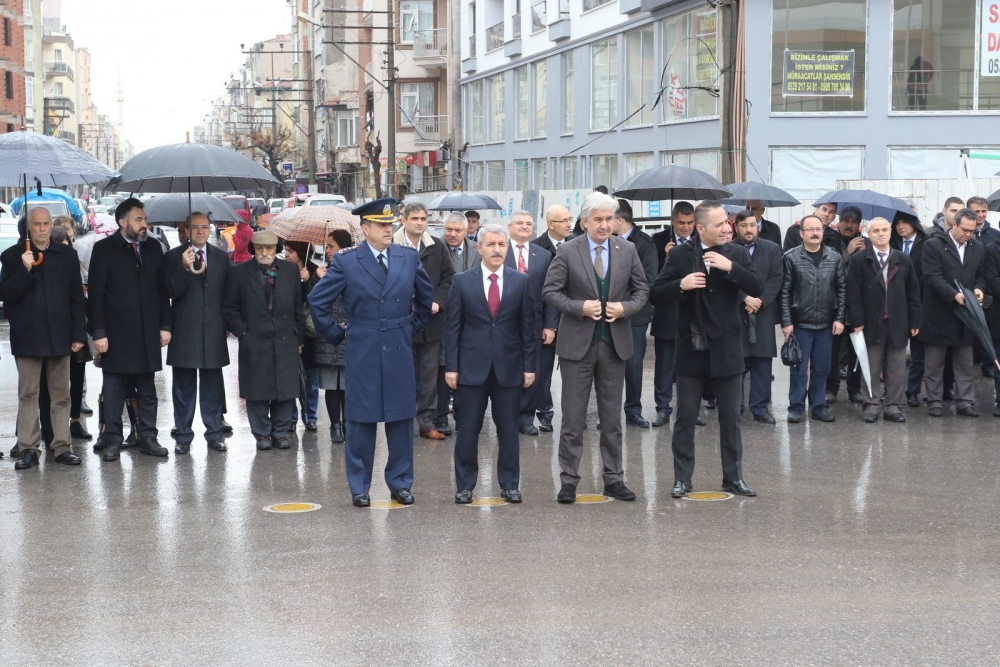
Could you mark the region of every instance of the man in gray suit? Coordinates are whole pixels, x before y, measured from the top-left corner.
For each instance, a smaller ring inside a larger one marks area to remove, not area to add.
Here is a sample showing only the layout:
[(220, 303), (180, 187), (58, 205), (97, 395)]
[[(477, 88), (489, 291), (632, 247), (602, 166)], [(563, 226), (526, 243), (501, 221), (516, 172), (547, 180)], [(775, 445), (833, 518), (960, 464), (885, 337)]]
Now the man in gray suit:
[(603, 463), (604, 495), (632, 502), (637, 496), (624, 485), (623, 471), (621, 415), (626, 361), (634, 354), (630, 320), (648, 302), (649, 288), (643, 267), (633, 244), (611, 237), (618, 200), (596, 191), (585, 198), (581, 211), (581, 223), (586, 233), (565, 243), (550, 264), (542, 294), (544, 301), (561, 313), (557, 348), (562, 376), (562, 419), (559, 449), (562, 486), (557, 498), (560, 504), (574, 503), (580, 478), (578, 470), (583, 448), (582, 434), (591, 385), (595, 383), (600, 423), (600, 444)]

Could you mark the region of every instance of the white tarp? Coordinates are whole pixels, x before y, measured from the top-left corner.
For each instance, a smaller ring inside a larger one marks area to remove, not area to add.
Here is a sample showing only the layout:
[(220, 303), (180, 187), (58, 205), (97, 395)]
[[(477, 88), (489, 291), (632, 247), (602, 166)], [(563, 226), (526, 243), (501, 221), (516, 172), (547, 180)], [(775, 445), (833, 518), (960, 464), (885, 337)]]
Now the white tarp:
[(805, 204), (810, 204), (827, 192), (836, 189), (836, 181), (841, 180), (862, 178), (864, 169), (864, 148), (827, 149), (807, 148), (771, 148), (771, 175), (770, 184), (787, 191)]

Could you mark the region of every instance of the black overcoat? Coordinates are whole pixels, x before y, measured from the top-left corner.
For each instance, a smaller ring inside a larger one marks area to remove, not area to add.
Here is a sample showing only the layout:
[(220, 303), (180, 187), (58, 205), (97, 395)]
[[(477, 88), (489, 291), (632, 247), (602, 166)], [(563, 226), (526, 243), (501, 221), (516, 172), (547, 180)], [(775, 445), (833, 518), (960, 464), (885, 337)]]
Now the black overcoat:
[(879, 341), (879, 332), (884, 313), (888, 313), (890, 344), (896, 348), (906, 347), (909, 339), (909, 331), (920, 326), (921, 297), (919, 283), (910, 257), (897, 250), (891, 248), (887, 258), (887, 269), (888, 283), (884, 282), (874, 247), (869, 247), (853, 255), (848, 266), (847, 287), (847, 324), (849, 332), (859, 326), (863, 326), (866, 345), (870, 347), (883, 341)]
[(106, 372), (121, 374), (141, 374), (160, 371), (162, 367), (160, 331), (171, 331), (171, 312), (165, 286), (165, 266), (162, 246), (152, 235), (140, 244), (141, 263), (132, 247), (120, 231), (95, 243), (92, 251), (88, 280), (88, 300), (89, 328), (94, 339), (108, 338), (108, 350), (101, 358), (101, 367)]
[(783, 279), (782, 250), (778, 244), (759, 238), (755, 245), (752, 260), (752, 266), (763, 283), (762, 307), (756, 314), (755, 330), (757, 343), (749, 343), (748, 331), (749, 327), (749, 315), (741, 303), (746, 296), (745, 292), (740, 294), (740, 314), (743, 336), (744, 357), (777, 357), (777, 349), (775, 328), (780, 320), (780, 311), (778, 300)]
[(165, 256), (166, 291), (171, 300), (172, 322), (172, 337), (168, 349), (166, 363), (174, 367), (194, 369), (212, 369), (226, 367), (230, 362), (226, 335), (227, 329), (222, 313), (227, 278), (232, 266), (228, 253), (212, 245), (207, 245), (207, 268), (203, 274), (195, 274), (184, 269), (181, 257), (188, 246), (186, 244), (169, 250)]
[[(0, 254), (0, 297), (10, 323), (9, 335), (12, 354), (16, 357), (68, 356), (73, 342), (86, 343), (86, 316), (79, 261), (76, 251), (71, 246), (52, 243), (43, 254), (42, 264), (28, 271), (20, 258), (25, 251), (25, 242), (18, 242)], [(31, 246), (38, 256), (38, 248)]]
[(928, 345), (971, 345), (974, 337), (955, 314), (955, 296), (959, 291), (955, 285), (956, 278), (964, 288), (986, 291), (985, 268), (985, 249), (983, 244), (973, 238), (968, 241), (964, 250), (964, 263), (960, 260), (957, 248), (949, 232), (928, 237), (923, 244), (922, 264), (924, 276), (920, 331), (917, 338)]
[(450, 291), (455, 273), (454, 264), (449, 256), (446, 245), (442, 239), (434, 239), (434, 243), (426, 243), (421, 251), (419, 256), (420, 262), (431, 281), (434, 290), (433, 301), (439, 305), (439, 313), (431, 315), (427, 324), (421, 332), (414, 336), (415, 344), (444, 340), (446, 325), (446, 310)]
[(277, 274), (274, 290), (274, 310), (270, 312), (265, 303), (263, 274), (257, 260), (251, 260), (233, 267), (228, 275), (223, 314), (230, 332), (239, 337), (239, 351), (238, 355), (240, 396), (246, 400), (288, 400), (297, 398), (300, 394), (299, 346), (304, 342), (305, 318), (299, 269), (295, 264), (276, 258)]

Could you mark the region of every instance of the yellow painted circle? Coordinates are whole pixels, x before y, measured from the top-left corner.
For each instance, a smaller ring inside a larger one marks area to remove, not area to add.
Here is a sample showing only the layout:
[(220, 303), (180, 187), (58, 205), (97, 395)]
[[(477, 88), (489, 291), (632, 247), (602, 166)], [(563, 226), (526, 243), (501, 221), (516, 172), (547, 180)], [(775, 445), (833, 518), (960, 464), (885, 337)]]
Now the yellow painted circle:
[(599, 503), (610, 502), (612, 499), (606, 496), (597, 494), (583, 494), (576, 496), (576, 503), (589, 504), (595, 504)]
[(276, 513), (300, 513), (309, 512), (321, 509), (321, 505), (315, 503), (294, 502), (290, 503), (280, 503), (262, 508), (266, 511)]
[(370, 509), (397, 509), (409, 507), (411, 505), (404, 505), (394, 500), (372, 500), (370, 504)]
[(467, 505), (479, 507), (491, 507), (504, 505), (508, 504), (504, 499), (496, 497), (485, 497), (483, 498), (475, 498)]
[(733, 494), (725, 492), (689, 492), (685, 498), (689, 500), (700, 501), (719, 501), (733, 498)]

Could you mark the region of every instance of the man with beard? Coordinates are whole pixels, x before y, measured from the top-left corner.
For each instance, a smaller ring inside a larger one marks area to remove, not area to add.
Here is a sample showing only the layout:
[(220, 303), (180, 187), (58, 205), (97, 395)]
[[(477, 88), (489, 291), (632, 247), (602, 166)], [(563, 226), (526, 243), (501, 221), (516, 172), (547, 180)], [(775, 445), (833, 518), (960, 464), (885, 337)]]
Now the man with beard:
[(765, 210), (763, 203), (759, 200), (752, 200), (747, 203), (747, 209), (751, 211), (758, 224), (758, 238), (770, 241), (781, 247), (782, 242), (780, 228), (778, 224), (763, 218)]
[(254, 259), (229, 269), (222, 313), (229, 331), (239, 339), (239, 395), (245, 400), (247, 415), (258, 450), (289, 449), (295, 403), (300, 394), (300, 356), (304, 339), (305, 323), (299, 268), (292, 262), (276, 259), (280, 241), (274, 233), (265, 230), (254, 234), (248, 248)]
[(143, 203), (131, 197), (117, 206), (115, 216), (120, 228), (118, 232), (94, 244), (90, 265), (88, 289), (89, 324), (104, 375), (103, 406), (105, 422), (103, 460), (110, 463), (119, 460), (123, 436), (122, 413), (129, 390), (134, 386), (138, 398), (139, 452), (164, 458), (169, 452), (156, 441), (157, 399), (153, 375), (162, 369), (161, 349), (171, 341), (171, 311), (164, 280), (165, 264), (161, 243), (148, 237), (148, 228)]

